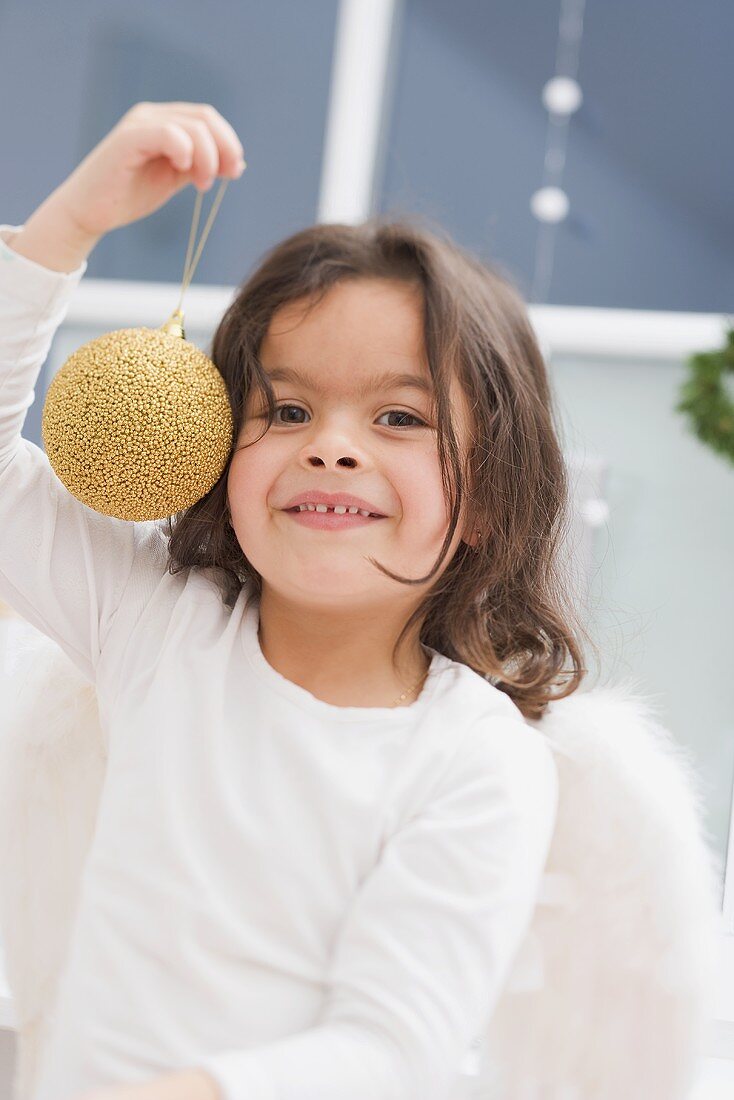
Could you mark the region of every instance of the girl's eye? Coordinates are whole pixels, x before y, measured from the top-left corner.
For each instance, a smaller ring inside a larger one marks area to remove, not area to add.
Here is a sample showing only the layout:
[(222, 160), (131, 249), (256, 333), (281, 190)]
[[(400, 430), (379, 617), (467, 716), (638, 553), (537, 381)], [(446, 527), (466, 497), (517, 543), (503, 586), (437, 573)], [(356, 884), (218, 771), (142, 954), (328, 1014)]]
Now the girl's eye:
[[(415, 427), (423, 427), (427, 426), (425, 422), (415, 415), (403, 410), (395, 409), (382, 413), (380, 417), (395, 415), (401, 418), (401, 422), (407, 419), (415, 421), (415, 424), (407, 424), (403, 423), (390, 425), (386, 425), (400, 429)], [(277, 405), (275, 410), (276, 418), (274, 422), (280, 426), (284, 426), (284, 422), (277, 419), (277, 414), (284, 409), (294, 409), (302, 412), (306, 411), (299, 406), (288, 403), (284, 403), (280, 405)], [(296, 421), (290, 421), (290, 423), (301, 423)]]

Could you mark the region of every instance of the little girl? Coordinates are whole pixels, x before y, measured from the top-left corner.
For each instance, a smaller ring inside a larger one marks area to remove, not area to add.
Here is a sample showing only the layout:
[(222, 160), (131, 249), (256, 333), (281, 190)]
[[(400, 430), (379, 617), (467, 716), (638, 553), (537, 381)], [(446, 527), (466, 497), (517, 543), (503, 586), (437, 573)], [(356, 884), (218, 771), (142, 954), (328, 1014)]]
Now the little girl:
[(312, 226), (277, 245), (240, 289), (215, 333), (211, 354), (228, 387), (235, 424), (231, 457), (216, 487), (186, 512), (161, 522), (135, 523), (104, 516), (79, 503), (57, 479), (43, 451), (20, 436), (36, 379), (95, 244), (104, 233), (148, 215), (190, 182), (205, 191), (217, 175), (240, 175), (242, 148), (232, 127), (208, 104), (140, 103), (132, 109), (22, 226), (0, 225), (0, 597), (60, 646), (95, 687), (110, 750), (104, 788), (49, 1038), (32, 1100), (444, 1100), (457, 1094), (463, 1057), (489, 1020), (533, 912), (557, 813), (557, 775), (549, 744), (525, 719), (541, 717), (569, 657), (564, 696), (577, 689), (584, 671), (556, 563), (568, 493), (544, 364), (520, 298), (510, 283), (439, 233), (396, 222)]

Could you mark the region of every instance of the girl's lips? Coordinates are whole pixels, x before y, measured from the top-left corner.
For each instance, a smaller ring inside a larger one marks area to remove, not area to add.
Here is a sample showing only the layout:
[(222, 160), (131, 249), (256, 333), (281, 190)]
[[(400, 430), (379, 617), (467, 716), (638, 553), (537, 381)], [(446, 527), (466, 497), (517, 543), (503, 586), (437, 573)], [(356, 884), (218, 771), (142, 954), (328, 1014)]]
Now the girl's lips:
[(302, 511), (287, 509), (286, 513), (298, 523), (308, 527), (327, 530), (342, 530), (380, 522), (384, 517), (370, 517), (350, 513), (339, 514), (331, 512), (319, 512), (306, 510)]

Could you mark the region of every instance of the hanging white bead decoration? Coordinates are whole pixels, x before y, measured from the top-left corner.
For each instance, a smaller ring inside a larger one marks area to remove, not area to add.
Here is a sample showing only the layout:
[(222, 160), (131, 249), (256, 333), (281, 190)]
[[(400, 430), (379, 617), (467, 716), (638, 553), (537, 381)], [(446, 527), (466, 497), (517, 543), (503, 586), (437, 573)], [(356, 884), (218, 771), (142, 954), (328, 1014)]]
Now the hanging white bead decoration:
[(538, 189), (532, 196), (530, 202), (531, 211), (538, 220), (547, 223), (555, 224), (563, 220), (567, 217), (570, 206), (568, 196), (561, 188), (551, 186)]
[(540, 224), (538, 228), (532, 286), (528, 298), (529, 302), (548, 301), (552, 277), (557, 225), (568, 217), (570, 206), (568, 195), (562, 187), (570, 116), (579, 108), (583, 100), (582, 92), (576, 78), (582, 34), (585, 0), (561, 0), (555, 70), (555, 75), (545, 83), (542, 92), (542, 102), (548, 113), (542, 184), (530, 198), (530, 210)]
[(576, 80), (565, 76), (558, 76), (549, 80), (544, 87), (542, 93), (542, 101), (548, 112), (559, 115), (572, 115), (580, 106), (583, 99), (582, 90)]

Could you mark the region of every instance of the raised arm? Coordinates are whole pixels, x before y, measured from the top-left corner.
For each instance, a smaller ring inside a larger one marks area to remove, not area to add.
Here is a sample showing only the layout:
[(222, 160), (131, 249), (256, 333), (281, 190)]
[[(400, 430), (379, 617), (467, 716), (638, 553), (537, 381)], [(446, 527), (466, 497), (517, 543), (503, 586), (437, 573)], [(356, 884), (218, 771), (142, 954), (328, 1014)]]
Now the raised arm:
[(86, 270), (88, 253), (105, 233), (151, 214), (189, 183), (196, 181), (201, 187), (218, 174), (238, 175), (239, 140), (229, 124), (210, 105), (141, 103), (134, 106), (23, 225), (0, 225), (0, 598), (60, 645), (87, 678), (94, 682), (97, 662), (138, 552), (152, 523), (140, 524), (101, 515), (77, 501), (54, 473), (43, 450), (20, 436), (28, 407), (33, 403), (38, 375), (74, 292)]
[[(130, 572), (135, 548), (134, 525), (97, 514), (76, 500), (58, 479), (42, 449), (20, 436), (26, 414), (35, 397), (34, 387), (55, 333), (64, 318), (72, 296), (88, 265), (84, 259), (68, 271), (54, 270), (14, 250), (12, 244), (22, 236), (23, 226), (1, 225), (0, 230), (0, 597), (33, 625), (57, 642), (91, 682), (103, 639)], [(66, 267), (82, 254), (52, 234), (45, 252), (38, 237), (28, 251)]]

